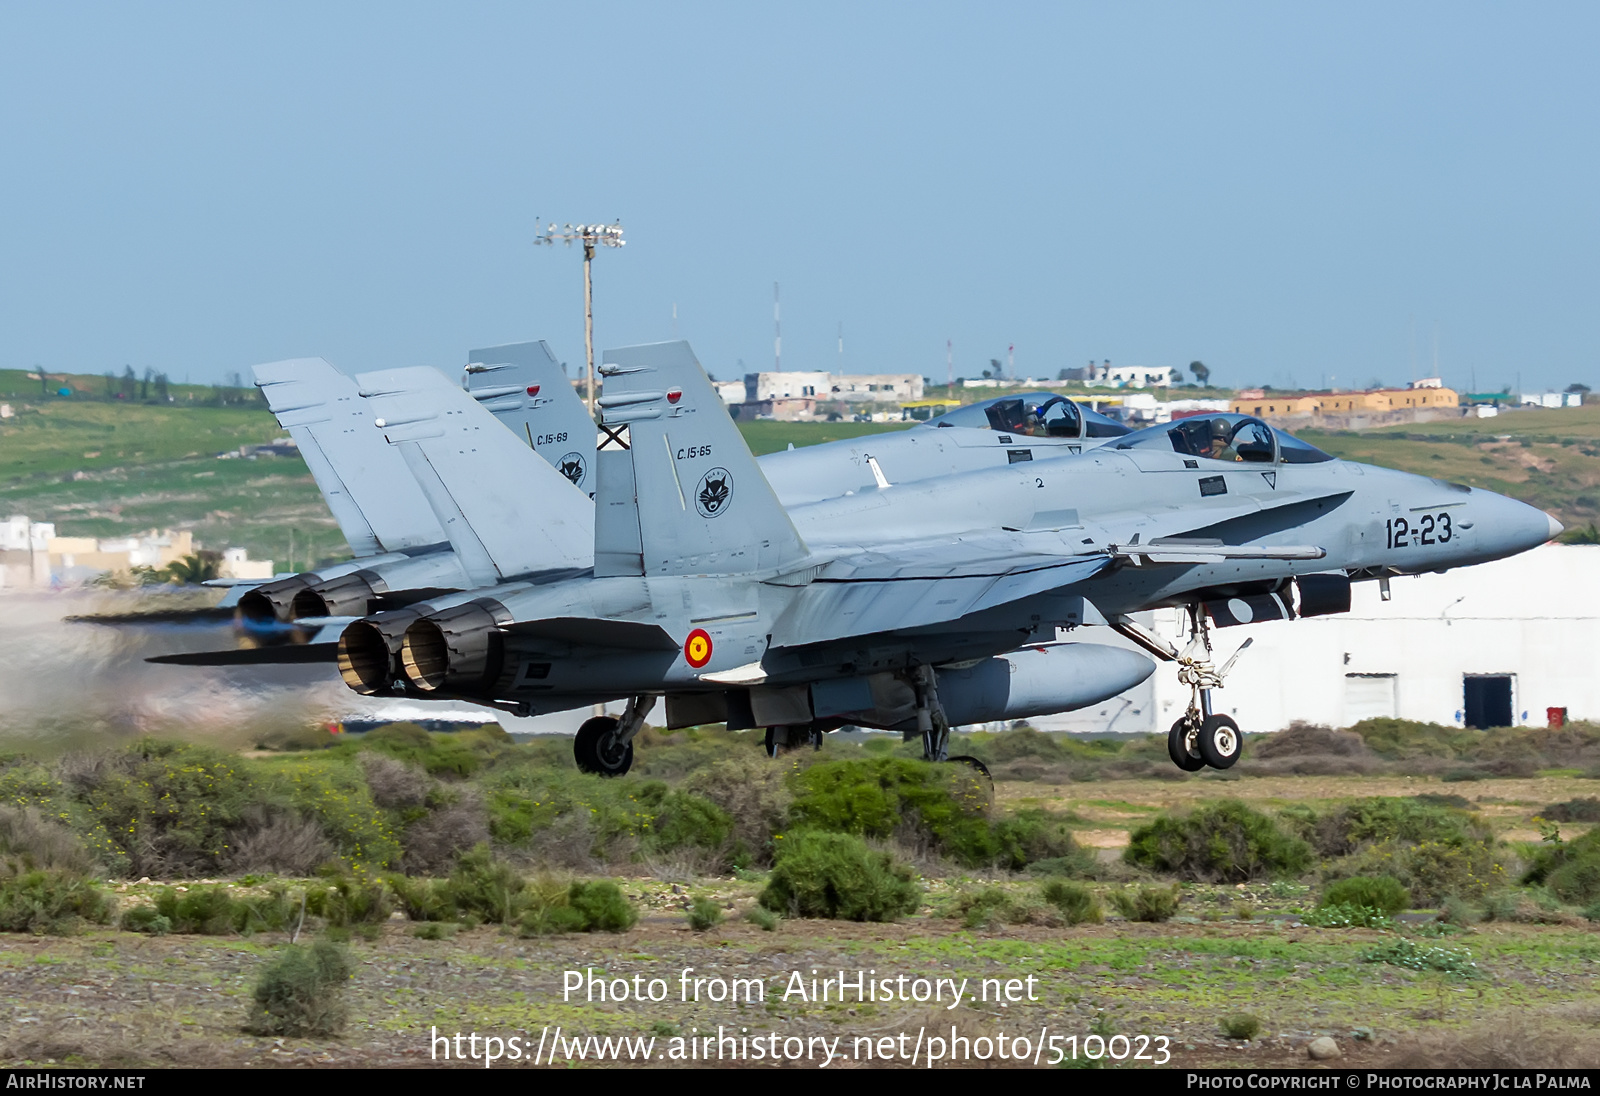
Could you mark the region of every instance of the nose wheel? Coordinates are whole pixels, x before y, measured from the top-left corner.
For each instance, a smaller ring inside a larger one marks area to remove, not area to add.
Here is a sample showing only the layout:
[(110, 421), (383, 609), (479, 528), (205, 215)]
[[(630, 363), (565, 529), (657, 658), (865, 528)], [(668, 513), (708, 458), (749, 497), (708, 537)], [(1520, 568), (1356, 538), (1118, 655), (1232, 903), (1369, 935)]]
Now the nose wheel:
[(1208, 622), (1199, 606), (1189, 606), (1191, 641), (1182, 653), (1159, 637), (1124, 619), (1115, 626), (1119, 631), (1156, 656), (1177, 663), (1179, 681), (1191, 687), (1191, 702), (1186, 712), (1170, 728), (1168, 736), (1169, 757), (1182, 771), (1194, 772), (1208, 766), (1222, 771), (1231, 767), (1238, 761), (1242, 747), (1242, 732), (1232, 717), (1212, 712), (1211, 694), (1213, 689), (1220, 688), (1239, 656), (1254, 641), (1248, 638), (1220, 668), (1213, 664)]

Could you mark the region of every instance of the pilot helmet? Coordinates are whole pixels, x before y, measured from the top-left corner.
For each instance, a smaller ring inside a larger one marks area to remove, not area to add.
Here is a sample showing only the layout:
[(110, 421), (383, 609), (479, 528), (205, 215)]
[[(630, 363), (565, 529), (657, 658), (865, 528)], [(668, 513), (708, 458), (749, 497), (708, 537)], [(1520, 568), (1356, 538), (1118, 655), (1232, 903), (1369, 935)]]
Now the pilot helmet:
[(1219, 417), (1211, 419), (1209, 428), (1212, 439), (1227, 439), (1230, 434), (1230, 425), (1227, 420)]

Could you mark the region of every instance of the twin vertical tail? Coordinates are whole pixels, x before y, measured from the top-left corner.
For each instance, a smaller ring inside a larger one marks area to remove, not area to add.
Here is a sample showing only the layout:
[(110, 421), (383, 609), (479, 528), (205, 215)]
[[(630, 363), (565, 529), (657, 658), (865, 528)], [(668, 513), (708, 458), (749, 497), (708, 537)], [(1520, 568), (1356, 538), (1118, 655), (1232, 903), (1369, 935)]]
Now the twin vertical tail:
[(470, 350), (465, 371), (465, 387), (469, 394), (578, 488), (593, 497), (596, 429), (590, 414), (570, 384), (561, 364), (543, 340)]
[(536, 579), (585, 570), (592, 562), (593, 503), (581, 490), (499, 423), (471, 394), (453, 386), (436, 369), (420, 367), (367, 373), (357, 378), (369, 415), (367, 427), (396, 448), (473, 584), (486, 586), (516, 578)]
[(680, 341), (617, 349), (603, 355), (602, 440), (598, 454), (594, 556), (596, 575), (736, 574), (785, 569), (801, 564), (810, 554), (688, 344)]
[(372, 412), (359, 397), (357, 382), (320, 358), (303, 358), (254, 366), (255, 381), (282, 427), (290, 432), (357, 559), (387, 552), (401, 552), (444, 543), (445, 535), (417, 485), (406, 472), (403, 460), (372, 426)]

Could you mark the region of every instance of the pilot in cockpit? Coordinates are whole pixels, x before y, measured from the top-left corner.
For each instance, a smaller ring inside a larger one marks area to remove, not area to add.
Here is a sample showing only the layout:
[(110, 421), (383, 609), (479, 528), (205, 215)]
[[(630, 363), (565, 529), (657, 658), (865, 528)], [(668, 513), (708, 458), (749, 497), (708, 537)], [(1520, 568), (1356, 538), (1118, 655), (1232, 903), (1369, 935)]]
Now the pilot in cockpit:
[(1210, 423), (1210, 442), (1205, 456), (1211, 459), (1229, 461), (1241, 461), (1241, 457), (1231, 445), (1229, 423), (1221, 418), (1213, 418)]

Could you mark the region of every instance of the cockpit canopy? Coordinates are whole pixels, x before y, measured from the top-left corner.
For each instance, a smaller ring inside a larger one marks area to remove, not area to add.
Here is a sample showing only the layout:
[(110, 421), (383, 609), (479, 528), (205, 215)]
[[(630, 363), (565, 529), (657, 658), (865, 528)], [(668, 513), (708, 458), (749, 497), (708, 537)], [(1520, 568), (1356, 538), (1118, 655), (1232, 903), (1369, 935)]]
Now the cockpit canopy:
[(1252, 417), (1228, 412), (1187, 417), (1131, 433), (1112, 445), (1116, 449), (1146, 449), (1231, 462), (1266, 463), (1317, 463), (1336, 459), (1305, 442)]
[(1071, 439), (1119, 437), (1130, 433), (1130, 428), (1104, 415), (1080, 406), (1062, 395), (1048, 392), (1033, 392), (1019, 395), (1003, 396), (965, 406), (929, 421), (927, 426), (984, 429), (1021, 436)]

